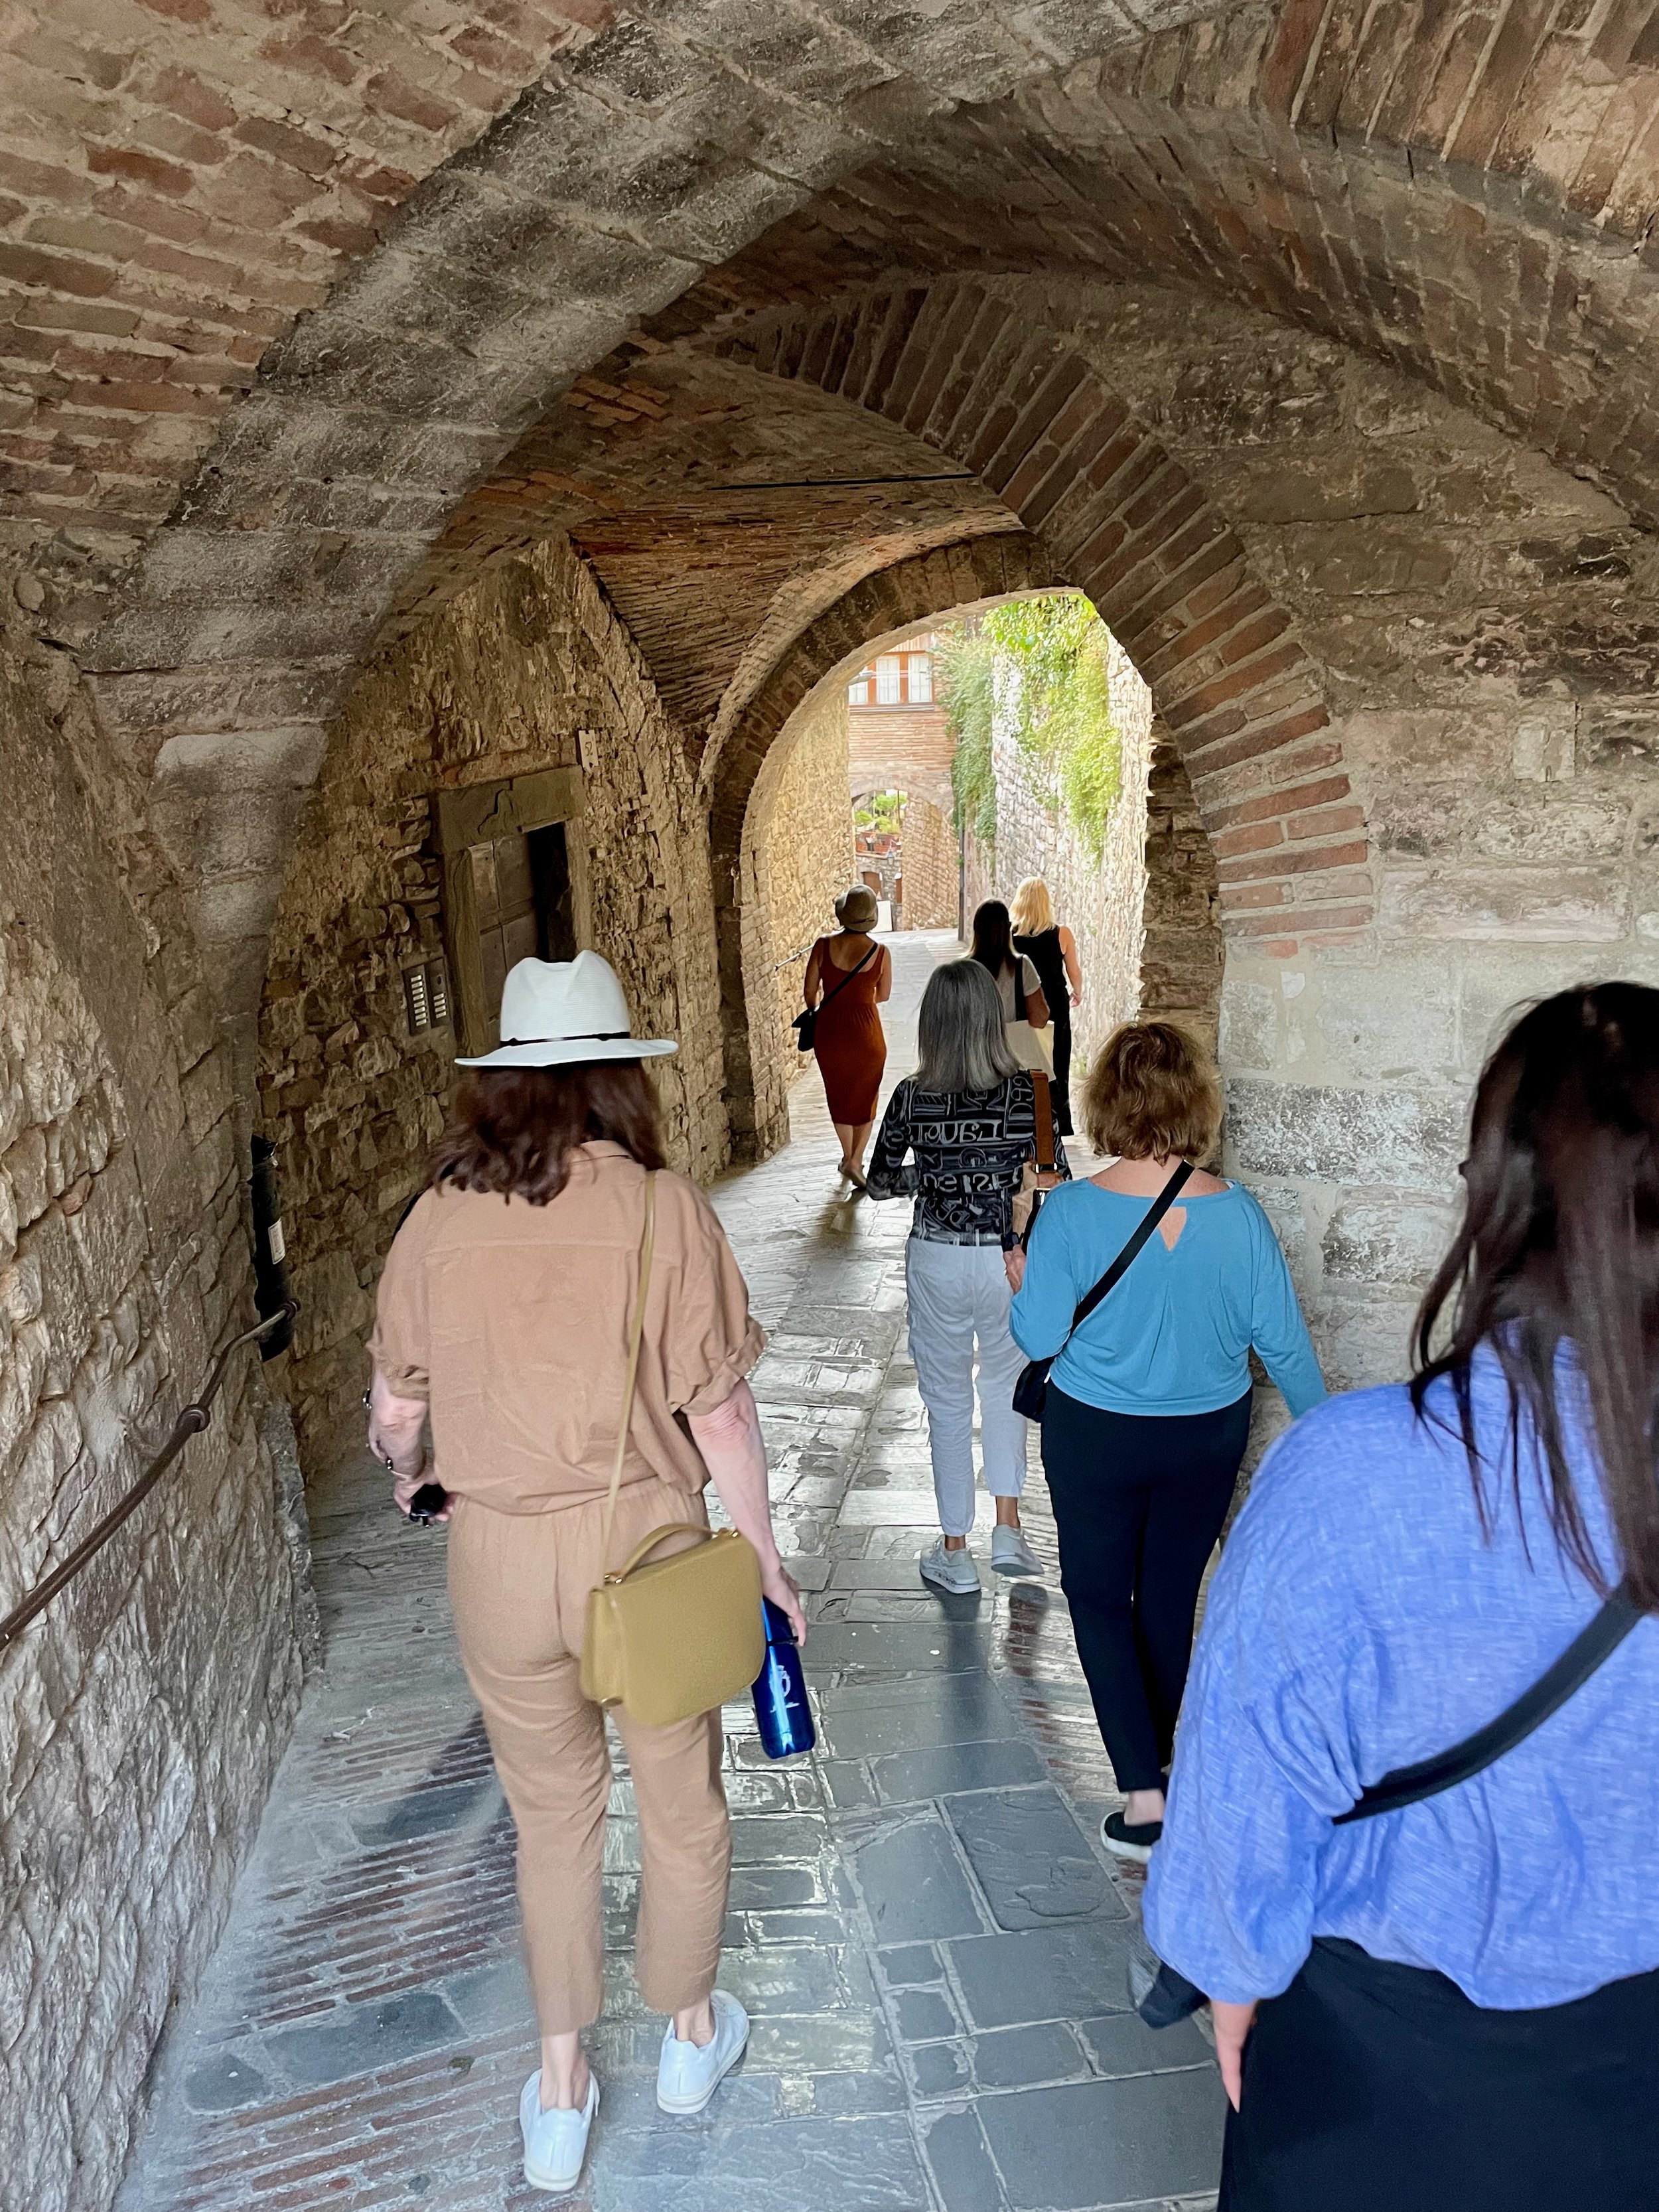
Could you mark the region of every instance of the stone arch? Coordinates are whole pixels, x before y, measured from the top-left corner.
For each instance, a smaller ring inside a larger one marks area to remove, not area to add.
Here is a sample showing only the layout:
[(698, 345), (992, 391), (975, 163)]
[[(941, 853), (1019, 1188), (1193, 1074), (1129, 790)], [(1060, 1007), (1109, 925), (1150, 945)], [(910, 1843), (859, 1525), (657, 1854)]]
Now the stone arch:
[(1153, 689), (1160, 717), (1181, 749), (1206, 825), (1215, 838), (1224, 925), (1230, 934), (1288, 945), (1364, 929), (1373, 911), (1362, 811), (1353, 797), (1317, 670), (1282, 607), (1254, 574), (1238, 535), (1167, 449), (1056, 331), (1033, 325), (1017, 301), (976, 283), (890, 283), (811, 312), (768, 315), (718, 345), (761, 374), (806, 381), (885, 416), (977, 473), (1042, 548), (1051, 580), (1087, 592)]
[(901, 634), (946, 611), (1048, 586), (1054, 581), (1041, 547), (1022, 532), (978, 538), (894, 565), (864, 579), (796, 637), (727, 731), (706, 773), (714, 890), (727, 1111), (735, 1158), (760, 1158), (777, 1148), (787, 1134), (787, 1092), (781, 1065), (785, 1041), (778, 1030), (771, 994), (764, 988), (774, 956), (766, 901), (757, 895), (752, 852), (752, 810), (767, 797), (763, 778), (787, 725), (815, 690), (856, 668), (878, 637)]
[[(233, 362), (157, 337), (145, 372), (196, 427), (151, 468), (24, 429), (22, 490), (45, 537), (58, 515), (97, 523), (97, 471), (140, 487), (148, 551), (118, 598), (106, 551), (74, 553), (70, 596), (51, 617), (99, 677), (109, 717), (143, 768), (185, 782), (214, 833), (182, 849), (200, 935), (246, 998), (318, 731), (444, 520), (520, 431), (633, 327), (669, 343), (735, 305), (835, 291), (907, 258), (939, 268), (1078, 269), (1134, 281), (1156, 266), (1196, 291), (1231, 295), (1380, 353), (1570, 465), (1602, 473), (1638, 515), (1651, 514), (1656, 444), (1645, 392), (1656, 291), (1642, 243), (1652, 217), (1650, 45), (1633, 9), (1538, 37), (1514, 1), (1477, 55), (1455, 24), (1331, 0), (1323, 7), (1181, 9), (1150, 37), (1111, 21), (1016, 31), (993, 7), (964, 6), (942, 40), (929, 19), (885, 29), (878, 55), (851, 21), (831, 36), (839, 61), (824, 77), (821, 16), (763, 55), (723, 55), (716, 30), (611, 23), (508, 105), (505, 81), (469, 82), (471, 104), (379, 183), (386, 197), (342, 230), (336, 210), (289, 209), (309, 243), (306, 281), (245, 310), (250, 327), (275, 334), (252, 391), (245, 337)], [(85, 267), (20, 246), (21, 282), (112, 298), (131, 235), (112, 229)], [(86, 362), (40, 371), (41, 408), (87, 406)], [(222, 151), (204, 143), (201, 178), (173, 177), (195, 223), (213, 213)], [(93, 309), (77, 354), (123, 340), (122, 309)], [(291, 162), (306, 135), (267, 123), (250, 139)], [(330, 191), (344, 190), (356, 151), (322, 142)], [(357, 58), (343, 76), (373, 111), (387, 93)], [(525, 82), (567, 31), (552, 22), (523, 57)], [(497, 120), (416, 185), (431, 161), (493, 114)], [(154, 423), (125, 382), (115, 404)], [(262, 817), (252, 848), (236, 833), (250, 811)]]

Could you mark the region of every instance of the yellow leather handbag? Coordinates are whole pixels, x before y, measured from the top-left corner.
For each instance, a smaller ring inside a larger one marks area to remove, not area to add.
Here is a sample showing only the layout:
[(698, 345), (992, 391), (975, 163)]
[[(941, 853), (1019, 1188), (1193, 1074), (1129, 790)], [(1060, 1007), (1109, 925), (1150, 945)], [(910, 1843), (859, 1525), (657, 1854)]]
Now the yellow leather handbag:
[[(765, 1644), (759, 1561), (751, 1544), (736, 1530), (714, 1534), (700, 1525), (681, 1521), (658, 1526), (589, 1594), (580, 1678), (584, 1695), (600, 1705), (621, 1705), (631, 1718), (649, 1726), (664, 1726), (706, 1712), (751, 1686), (764, 1663)], [(623, 1410), (605, 1517), (602, 1555), (607, 1561), (632, 1413), (654, 1243), (655, 1174), (647, 1176), (636, 1307), (630, 1330)], [(696, 1539), (694, 1546), (651, 1564), (649, 1554), (675, 1535)]]

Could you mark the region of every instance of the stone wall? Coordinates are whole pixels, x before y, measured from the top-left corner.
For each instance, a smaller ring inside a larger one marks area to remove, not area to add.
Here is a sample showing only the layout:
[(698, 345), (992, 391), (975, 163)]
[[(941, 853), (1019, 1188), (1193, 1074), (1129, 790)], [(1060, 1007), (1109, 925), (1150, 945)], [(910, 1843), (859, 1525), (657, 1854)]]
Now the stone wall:
[(1147, 794), (1145, 884), (1139, 1013), (1180, 1020), (1214, 1050), (1217, 1046), (1224, 947), (1219, 927), (1216, 860), (1179, 750), (1154, 719)]
[[(9, 1610), (131, 1486), (206, 1375), (218, 1345), (252, 1319), (243, 1163), (228, 1071), (176, 885), (148, 841), (131, 767), (105, 744), (66, 656), (40, 652), (0, 612), (0, 739), (9, 813), (0, 861), (0, 1611)], [(260, 1427), (265, 1398), (256, 1353), (236, 1354), (212, 1420), (137, 1513), (0, 1661), (0, 2194), (27, 2212), (92, 2212), (107, 2203), (122, 2172), (156, 2040), (213, 1945), (298, 1700), (305, 1563)]]
[(855, 793), (890, 789), (922, 796), (940, 805), (949, 805), (954, 742), (943, 706), (848, 708), (849, 775)]
[(681, 1054), (654, 1065), (672, 1164), (706, 1182), (726, 1159), (707, 848), (678, 741), (627, 635), (588, 571), (562, 539), (546, 541), (502, 563), (371, 661), (331, 729), (324, 765), (306, 810), (277, 916), (260, 1025), (260, 1126), (279, 1146), (292, 1281), (304, 1310), (284, 1376), (307, 1462), (329, 1446), (332, 1425), (352, 1413), (365, 1378), (362, 1348), (383, 1255), (447, 1112), (456, 1042), (449, 1029), (409, 1034), (401, 964), (416, 947), (441, 950), (440, 863), (434, 840), (436, 794), (550, 768), (580, 769), (585, 805), (578, 836), (577, 935), (614, 963), (642, 1029), (683, 1040)]
[(787, 1084), (812, 1064), (799, 1054), (789, 1025), (800, 1009), (806, 955), (817, 938), (835, 929), (834, 899), (857, 878), (848, 769), (848, 720), (843, 687), (827, 684), (806, 703), (775, 744), (766, 780), (751, 806), (750, 860), (761, 905), (768, 914), (775, 982), (776, 1048), (768, 1059), (780, 1062)]
[[(1330, 1380), (1346, 1387), (1402, 1373), (1411, 1314), (1454, 1218), (1470, 1086), (1507, 1009), (1529, 995), (1614, 975), (1659, 984), (1659, 650), (1649, 612), (1659, 578), (1659, 545), (1607, 496), (1380, 363), (1241, 312), (1214, 316), (1201, 339), (1168, 296), (1133, 290), (1101, 296), (1089, 340), (1184, 466), (1207, 483), (1322, 673), (1330, 724), (1302, 744), (1300, 806), (1333, 834), (1368, 833), (1364, 866), (1375, 918), (1364, 931), (1301, 941), (1233, 928), (1227, 947), (1219, 1041), (1230, 1090), (1226, 1160), (1268, 1203), (1291, 1253)], [(1243, 762), (1194, 776), (1219, 883), (1234, 894), (1267, 859), (1293, 882), (1299, 848)], [(1171, 811), (1171, 835), (1194, 863), (1183, 902), (1194, 927), (1207, 894), (1193, 825)]]
[(904, 927), (916, 929), (956, 928), (959, 916), (959, 849), (951, 812), (928, 799), (913, 794), (906, 801), (902, 821), (902, 917)]
[(969, 881), (969, 923), (975, 903), (992, 896), (1009, 902), (1024, 877), (1042, 876), (1049, 885), (1057, 919), (1073, 931), (1083, 972), (1083, 1002), (1073, 1011), (1074, 1079), (1080, 1084), (1093, 1051), (1115, 1025), (1133, 1014), (1139, 1005), (1152, 716), (1152, 694), (1115, 638), (1109, 659), (1112, 713), (1121, 744), (1121, 784), (1098, 857), (1072, 826), (1041, 761), (1022, 750), (1000, 716), (992, 751), (997, 792), (997, 836), (994, 849), (975, 852)]

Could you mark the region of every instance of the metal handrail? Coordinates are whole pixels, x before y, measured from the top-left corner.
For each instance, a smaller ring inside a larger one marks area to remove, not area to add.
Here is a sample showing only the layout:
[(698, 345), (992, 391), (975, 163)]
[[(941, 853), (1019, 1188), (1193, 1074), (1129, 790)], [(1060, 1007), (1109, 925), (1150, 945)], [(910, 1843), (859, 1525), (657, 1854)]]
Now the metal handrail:
[(33, 1591), (0, 1622), (0, 1651), (3, 1651), (106, 1544), (154, 1487), (191, 1437), (209, 1425), (211, 1407), (221, 1388), (230, 1358), (239, 1349), (258, 1340), (299, 1314), (298, 1302), (289, 1299), (283, 1307), (233, 1340), (219, 1355), (199, 1395), (182, 1408), (161, 1450), (130, 1491)]

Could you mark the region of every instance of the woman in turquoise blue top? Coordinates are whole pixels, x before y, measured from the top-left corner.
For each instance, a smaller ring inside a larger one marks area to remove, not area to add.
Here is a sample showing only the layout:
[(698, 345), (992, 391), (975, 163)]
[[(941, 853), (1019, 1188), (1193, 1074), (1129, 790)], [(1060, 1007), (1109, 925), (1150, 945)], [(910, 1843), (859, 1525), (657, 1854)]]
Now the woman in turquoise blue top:
[(1193, 1042), (1175, 1024), (1152, 1020), (1120, 1028), (1096, 1060), (1085, 1092), (1084, 1125), (1096, 1150), (1119, 1156), (1105, 1172), (1054, 1191), (1043, 1204), (1026, 1256), (1009, 1255), (1014, 1338), (1032, 1358), (1058, 1353), (1042, 1417), (1042, 1457), (1056, 1520), (1062, 1577), (1082, 1666), (1125, 1806), (1103, 1823), (1103, 1841), (1119, 1856), (1144, 1860), (1161, 1834), (1165, 1779), (1190, 1656), (1194, 1616), (1202, 1575), (1227, 1514), (1249, 1431), (1253, 1346), (1295, 1416), (1325, 1395), (1323, 1383), (1280, 1248), (1262, 1209), (1246, 1190), (1195, 1168), (1120, 1283), (1072, 1334), (1073, 1312), (1127, 1243), (1180, 1162), (1199, 1162), (1213, 1148), (1222, 1115), (1218, 1078)]
[[(1220, 2201), (1223, 2212), (1650, 2212), (1659, 2199), (1659, 991), (1616, 984), (1558, 994), (1523, 1016), (1484, 1072), (1474, 1111), (1464, 1220), (1419, 1315), (1415, 1380), (1333, 1399), (1268, 1453), (1224, 1552), (1208, 1602), (1163, 1839), (1151, 1863), (1145, 1922), (1156, 1951), (1209, 1996), (1231, 2104)], [(1469, 1742), (1514, 1705), (1573, 1645), (1618, 1584), (1624, 1638), (1540, 1723), (1431, 1795), (1352, 1820), (1362, 1792)]]

